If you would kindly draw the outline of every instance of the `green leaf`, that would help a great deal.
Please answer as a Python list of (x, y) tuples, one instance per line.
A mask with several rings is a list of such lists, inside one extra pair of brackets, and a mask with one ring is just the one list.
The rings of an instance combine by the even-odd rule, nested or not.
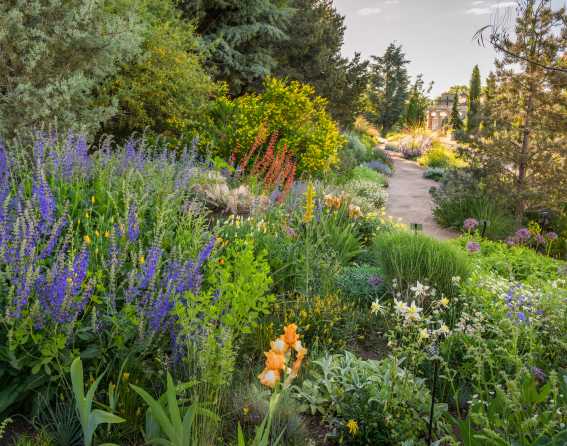
[(176, 437), (175, 429), (168, 418), (162, 406), (150, 395), (143, 389), (132, 384), (129, 384), (131, 388), (142, 397), (151, 410), (153, 416), (169, 439), (173, 441)]

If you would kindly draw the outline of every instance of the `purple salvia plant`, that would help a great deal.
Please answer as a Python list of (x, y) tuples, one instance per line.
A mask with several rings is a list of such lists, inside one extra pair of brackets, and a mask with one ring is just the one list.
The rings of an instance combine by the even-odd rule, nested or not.
[(138, 239), (140, 232), (137, 214), (137, 209), (135, 205), (130, 205), (128, 212), (128, 226), (127, 230), (128, 238), (131, 242), (134, 242)]
[(36, 174), (33, 186), (33, 195), (38, 204), (41, 217), (41, 221), (42, 231), (46, 231), (53, 224), (56, 208), (55, 200), (43, 173), (42, 170)]

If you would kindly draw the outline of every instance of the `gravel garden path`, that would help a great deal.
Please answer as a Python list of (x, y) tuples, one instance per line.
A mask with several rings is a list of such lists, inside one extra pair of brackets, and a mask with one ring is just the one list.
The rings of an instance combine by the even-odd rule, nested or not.
[(434, 181), (423, 178), (423, 169), (413, 161), (406, 160), (396, 153), (389, 152), (393, 158), (395, 169), (394, 175), (389, 180), (389, 186), (388, 190), (389, 196), (386, 209), (389, 215), (407, 224), (416, 223), (423, 225), (423, 232), (438, 239), (448, 239), (456, 237), (458, 233), (441, 227), (435, 222), (432, 211), (434, 206), (429, 192), (430, 188), (438, 184)]

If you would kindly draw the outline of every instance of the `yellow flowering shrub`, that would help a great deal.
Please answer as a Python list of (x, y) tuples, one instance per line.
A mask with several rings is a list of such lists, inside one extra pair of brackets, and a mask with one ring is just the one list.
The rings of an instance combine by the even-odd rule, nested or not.
[(338, 154), (346, 142), (337, 125), (326, 110), (327, 100), (317, 96), (312, 86), (295, 81), (289, 83), (281, 79), (267, 78), (264, 84), (265, 91), (260, 94), (247, 94), (233, 101), (225, 97), (217, 100), (216, 115), (216, 128), (222, 133), (218, 138), (217, 150), (221, 156), (228, 158), (233, 151), (240, 155), (244, 154), (253, 143), (261, 129), (267, 134), (277, 133), (279, 137), (278, 146), (286, 145), (298, 162), (298, 171), (317, 175), (327, 171), (338, 162)]

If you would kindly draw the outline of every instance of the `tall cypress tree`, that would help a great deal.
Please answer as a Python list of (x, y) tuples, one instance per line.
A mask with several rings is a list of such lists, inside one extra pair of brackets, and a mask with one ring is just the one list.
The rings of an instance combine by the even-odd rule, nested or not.
[(493, 108), (496, 97), (497, 90), (496, 77), (494, 73), (490, 72), (488, 78), (487, 76), (487, 81), (483, 96), (484, 100), (482, 106), (482, 133), (485, 135), (489, 135), (493, 132), (494, 128), (494, 123)]
[(475, 133), (479, 129), (481, 117), (480, 114), (481, 81), (479, 68), (476, 64), (472, 73), (469, 90), (467, 121), (467, 133)]
[(459, 95), (457, 92), (454, 96), (451, 115), (450, 122), (450, 124), (453, 130), (458, 131), (458, 130), (462, 130), (463, 126), (463, 122), (460, 115), (458, 107), (459, 105)]
[(400, 119), (403, 115), (409, 87), (409, 77), (406, 66), (409, 62), (405, 57), (401, 45), (397, 46), (392, 42), (388, 47), (383, 57), (373, 56), (373, 63), (371, 67), (368, 97), (373, 109), (369, 116), (372, 122), (382, 128), (382, 132), (385, 136)]
[(433, 82), (432, 81), (427, 89), (424, 86), (423, 75), (419, 73), (410, 91), (405, 113), (405, 121), (408, 126), (420, 126), (424, 124), (426, 118), (426, 114), (430, 101), (427, 96), (430, 92), (433, 86)]

